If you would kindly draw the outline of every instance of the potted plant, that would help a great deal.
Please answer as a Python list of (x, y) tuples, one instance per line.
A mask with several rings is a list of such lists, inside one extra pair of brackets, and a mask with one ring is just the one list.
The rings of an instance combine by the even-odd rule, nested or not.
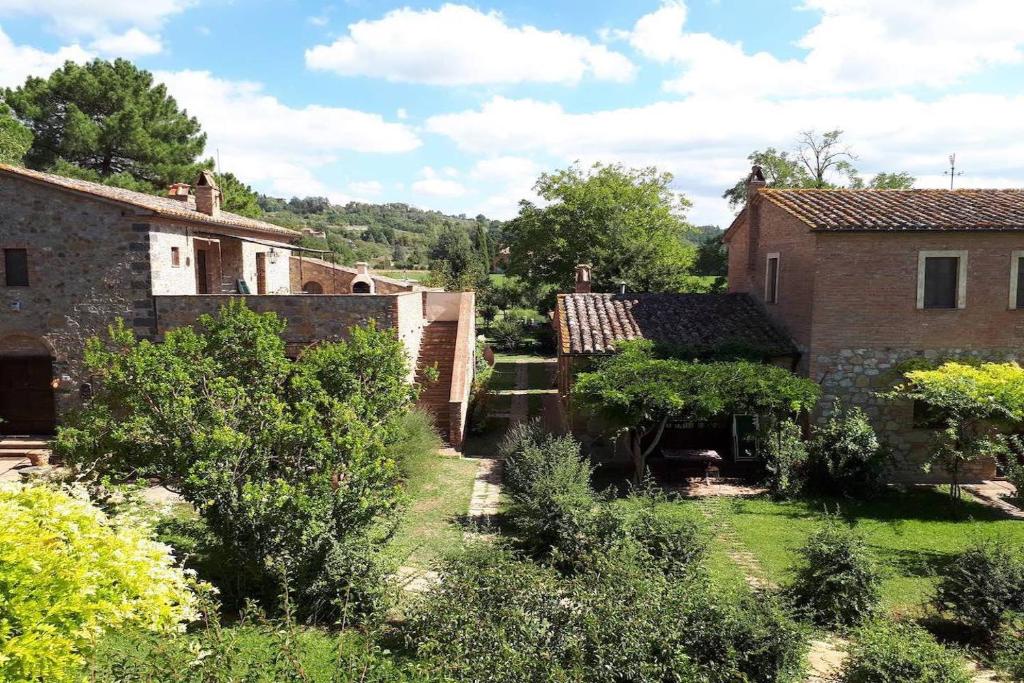
[(30, 462), (33, 467), (49, 466), (50, 452), (47, 450), (32, 450), (27, 452), (27, 456)]

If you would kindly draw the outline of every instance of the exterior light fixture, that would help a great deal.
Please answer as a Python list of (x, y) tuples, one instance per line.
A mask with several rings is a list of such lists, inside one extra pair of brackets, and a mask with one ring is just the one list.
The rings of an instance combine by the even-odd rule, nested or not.
[(276, 251), (274, 247), (271, 247), (268, 254), (268, 259), (271, 264), (277, 264), (279, 257), (279, 252)]

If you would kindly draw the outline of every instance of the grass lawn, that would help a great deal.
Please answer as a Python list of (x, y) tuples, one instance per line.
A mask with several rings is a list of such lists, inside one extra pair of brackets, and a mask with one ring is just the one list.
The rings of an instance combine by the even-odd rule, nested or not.
[(508, 418), (489, 417), (486, 421), (484, 429), (477, 433), (471, 432), (466, 439), (464, 446), (464, 455), (471, 456), (491, 457), (497, 454), (497, 446), (507, 432), (509, 425)]
[(551, 373), (555, 366), (550, 363), (529, 363), (527, 369), (528, 387), (531, 389), (539, 389), (546, 390), (552, 388), (552, 377)]
[(840, 515), (860, 530), (885, 566), (888, 574), (883, 587), (884, 604), (892, 613), (917, 615), (928, 601), (944, 565), (956, 554), (977, 541), (990, 539), (1024, 545), (1024, 522), (1007, 518), (998, 511), (966, 499), (956, 511), (945, 493), (935, 489), (915, 489), (905, 493), (894, 492), (872, 501), (809, 500), (777, 502), (765, 498), (716, 500), (709, 503), (722, 519), (734, 528), (740, 540), (758, 560), (771, 580), (781, 584), (788, 582), (798, 558), (796, 550), (822, 521), (826, 509), (834, 513), (838, 507)]
[(418, 282), (429, 278), (430, 270), (383, 270), (381, 271), (376, 271), (379, 275), (390, 278), (397, 279), (411, 280)]
[(490, 379), (489, 386), (491, 390), (498, 391), (516, 389), (516, 363), (508, 361), (505, 356), (499, 356), (496, 360), (494, 367), (494, 371)]
[(412, 457), (403, 465), (406, 475), (406, 491), (410, 499), (399, 528), (388, 549), (389, 557), (398, 565), (426, 568), (435, 560), (457, 549), (462, 544), (463, 532), (456, 522), (458, 517), (467, 513), (478, 465), (477, 461), (432, 453)]

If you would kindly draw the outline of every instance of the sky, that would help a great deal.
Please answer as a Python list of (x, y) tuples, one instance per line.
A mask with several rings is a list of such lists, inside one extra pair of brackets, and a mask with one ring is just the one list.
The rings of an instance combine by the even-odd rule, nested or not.
[(152, 73), (209, 134), (206, 153), (259, 191), (280, 197), (323, 195), (335, 201), (401, 202), (451, 213), (510, 219), (541, 173), (579, 162), (655, 166), (674, 175), (673, 187), (693, 202), (687, 216), (692, 223), (728, 225), (734, 215), (720, 194), (749, 171), (748, 153), (769, 147), (791, 150), (800, 131), (842, 129), (863, 177), (882, 171), (909, 171), (921, 187), (948, 187), (948, 156), (957, 154), (957, 187), (1024, 187), (1024, 0), (494, 0), (481, 4), (360, 0), (0, 0), (0, 86), (16, 87), (29, 75), (44, 76), (67, 60), (126, 57)]

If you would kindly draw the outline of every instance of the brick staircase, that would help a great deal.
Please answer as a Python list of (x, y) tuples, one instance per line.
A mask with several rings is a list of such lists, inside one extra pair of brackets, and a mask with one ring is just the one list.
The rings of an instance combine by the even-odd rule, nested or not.
[[(449, 438), (449, 404), (458, 322), (436, 321), (427, 324), (424, 328), (417, 365), (416, 381), (421, 385), (422, 389), (417, 405), (434, 415), (436, 425), (443, 439), (447, 442)], [(432, 383), (426, 379), (425, 369), (435, 365), (438, 371), (438, 379)]]

